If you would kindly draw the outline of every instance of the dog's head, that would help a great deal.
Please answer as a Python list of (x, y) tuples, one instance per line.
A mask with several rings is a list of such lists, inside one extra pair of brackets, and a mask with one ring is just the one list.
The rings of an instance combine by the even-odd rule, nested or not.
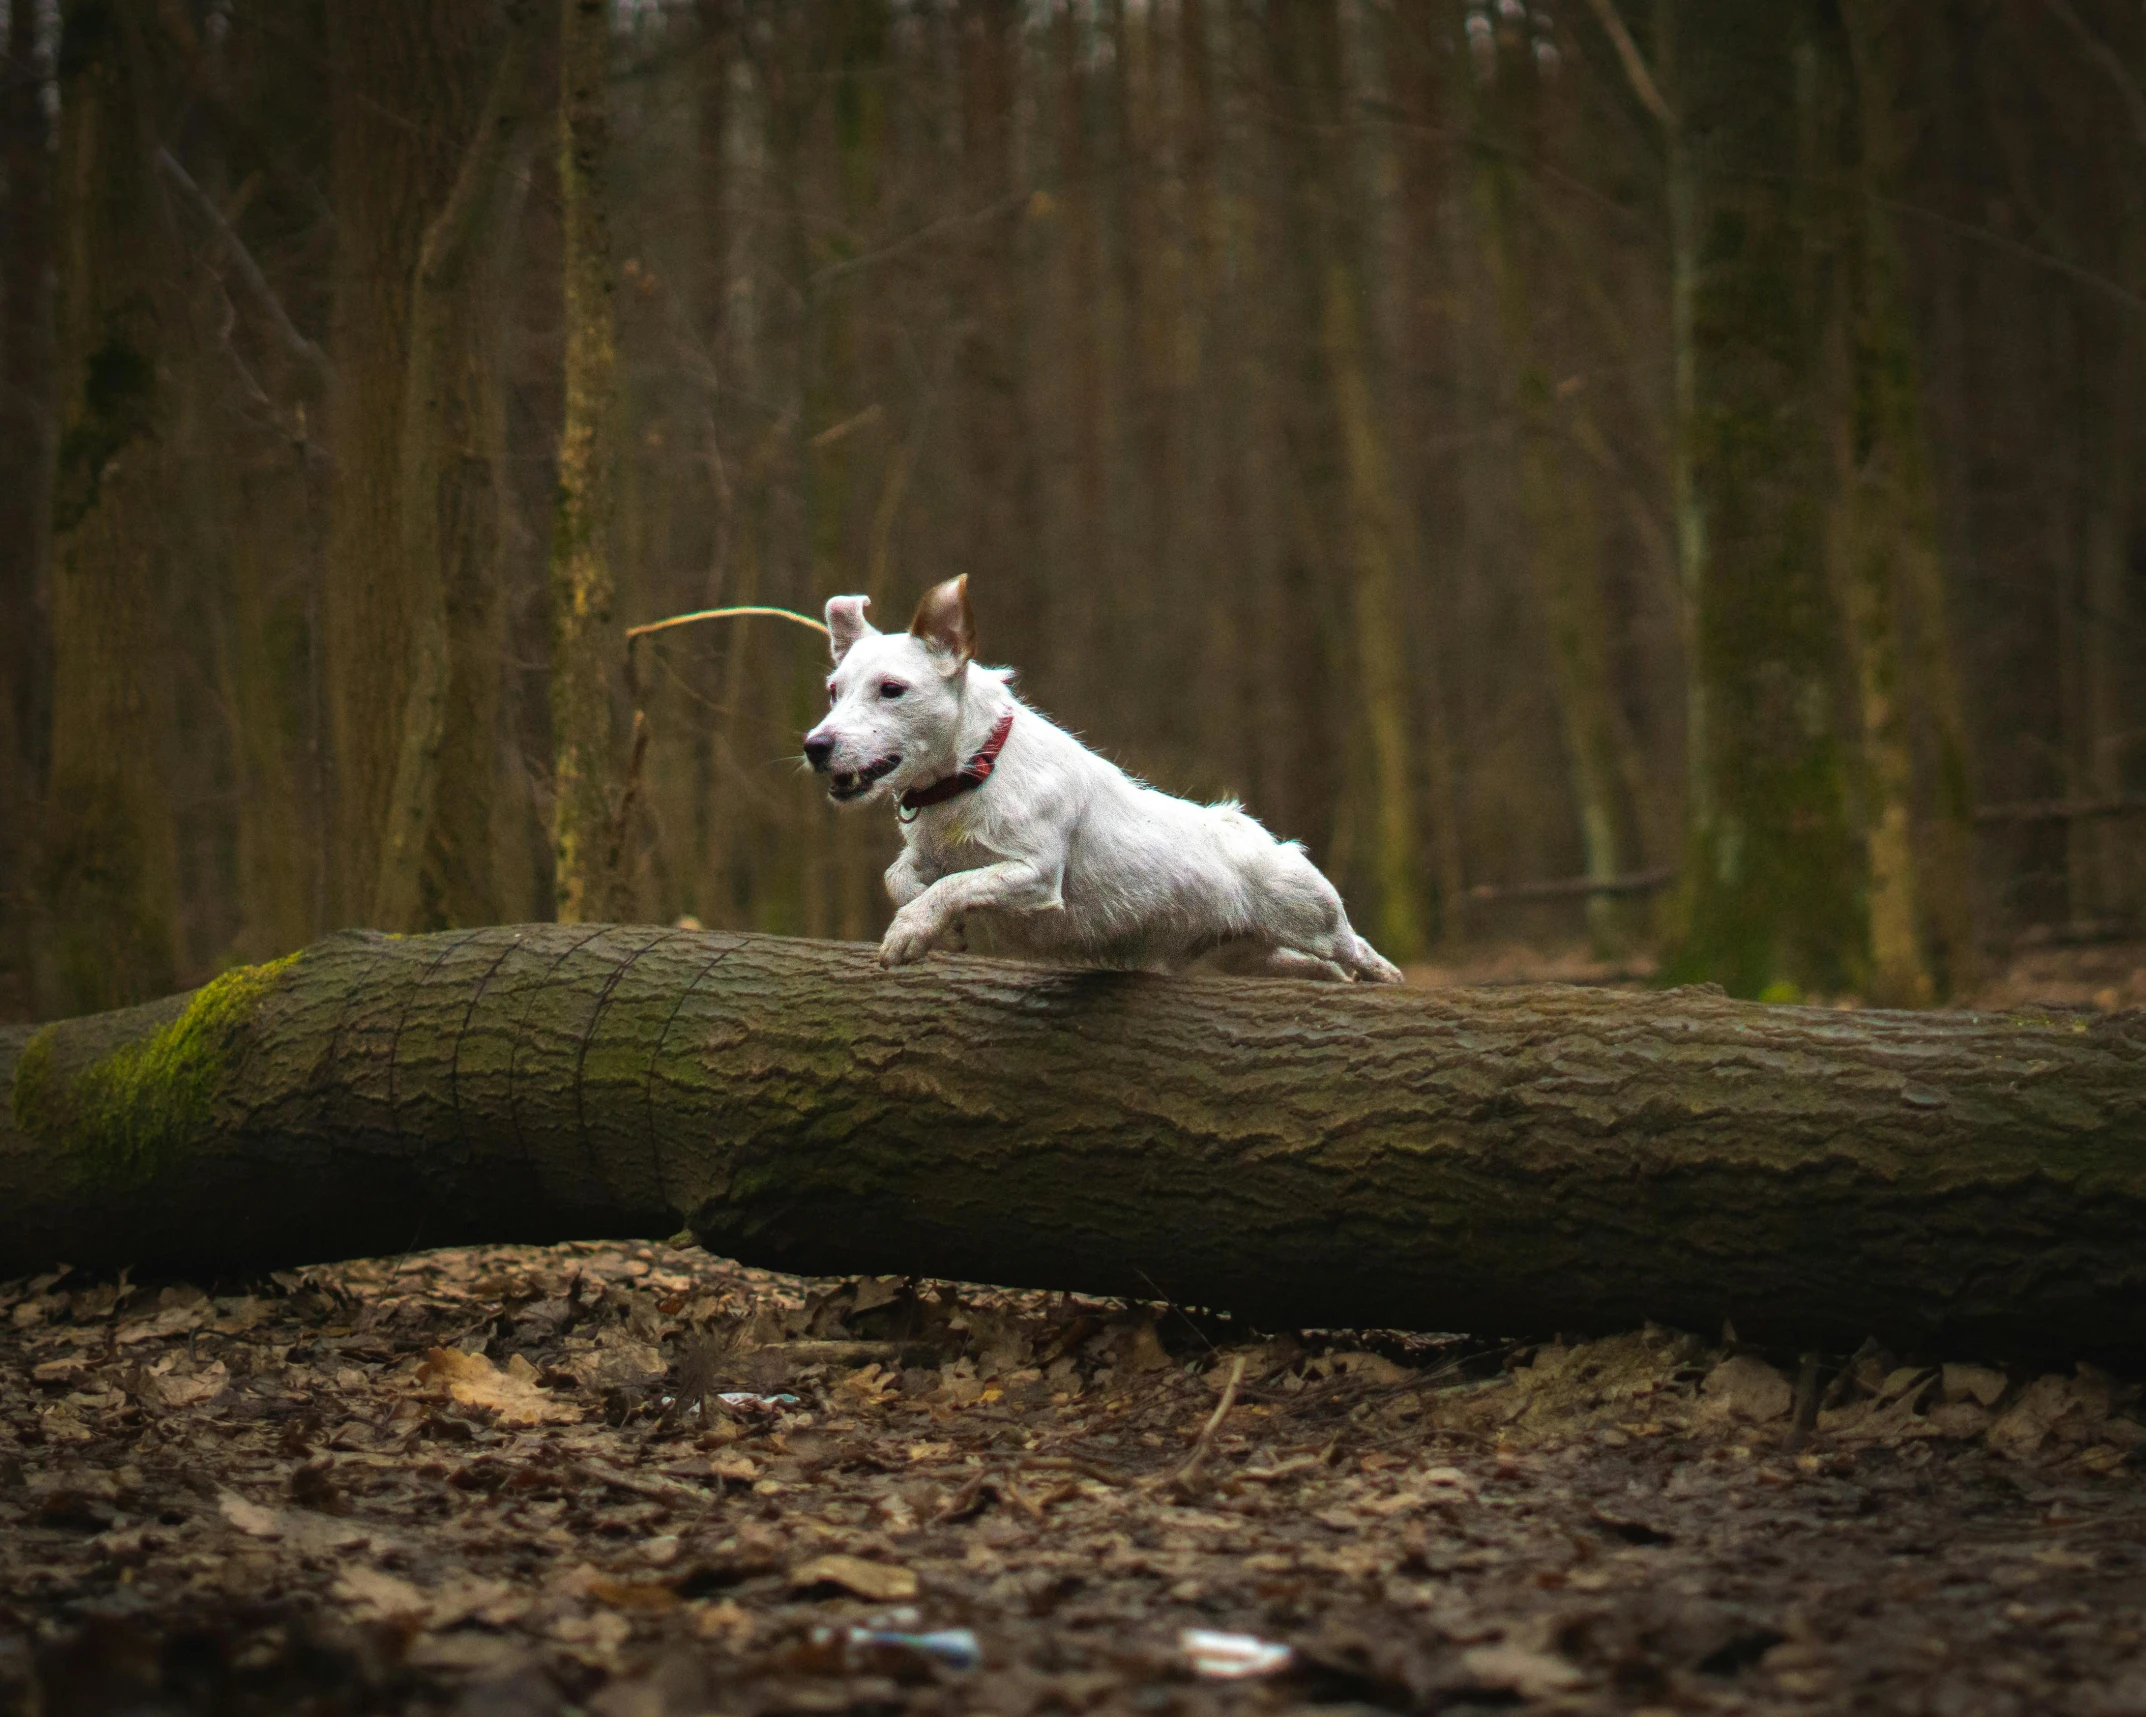
[(835, 668), (827, 683), (831, 706), (828, 716), (805, 736), (804, 751), (813, 769), (829, 776), (829, 797), (844, 803), (895, 794), (942, 777), (959, 765), (955, 750), (968, 665), (974, 655), (975, 631), (965, 575), (942, 583), (924, 595), (907, 633), (882, 633), (863, 617), (870, 599), (856, 594), (830, 598), (825, 611)]

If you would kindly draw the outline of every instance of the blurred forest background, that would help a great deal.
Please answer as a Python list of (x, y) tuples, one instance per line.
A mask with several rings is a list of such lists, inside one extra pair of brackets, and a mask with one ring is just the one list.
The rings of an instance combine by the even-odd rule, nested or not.
[(0, 1013), (49, 1016), (150, 997), (336, 929), (623, 917), (855, 938), (879, 932), (891, 821), (833, 813), (795, 756), (823, 701), (824, 642), (776, 619), (676, 628), (627, 648), (623, 628), (679, 611), (868, 590), (888, 626), (936, 579), (970, 573), (988, 659), (1016, 663), (1030, 700), (1172, 792), (1237, 796), (1336, 876), (1362, 929), (1403, 961), (1501, 938), (1560, 940), (1747, 994), (1945, 1001), (2025, 931), (2088, 937), (2137, 928), (2146, 898), (2146, 513), (2141, 494), (2146, 301), (2146, 10), (2118, 0), (11, 0), (0, 110)]

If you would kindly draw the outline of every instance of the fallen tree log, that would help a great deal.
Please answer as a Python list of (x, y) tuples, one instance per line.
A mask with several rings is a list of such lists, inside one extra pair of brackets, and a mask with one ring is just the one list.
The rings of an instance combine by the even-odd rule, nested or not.
[(1, 1036), (0, 1277), (67, 1262), (224, 1277), (274, 1265), (450, 1244), (673, 1233), (683, 1222), (720, 1253), (801, 1273), (904, 1273), (1176, 1299), (1278, 1326), (1366, 1325), (1529, 1333), (1662, 1323), (1840, 1350), (1872, 1333), (1926, 1351), (2146, 1358), (2146, 1018), (1845, 1012), (1739, 1003), (1702, 989), (1638, 995), (1550, 987), (1448, 992), (1045, 970), (960, 958), (883, 973), (870, 947), (632, 927), (524, 926), (400, 939), (354, 932), (168, 1002)]

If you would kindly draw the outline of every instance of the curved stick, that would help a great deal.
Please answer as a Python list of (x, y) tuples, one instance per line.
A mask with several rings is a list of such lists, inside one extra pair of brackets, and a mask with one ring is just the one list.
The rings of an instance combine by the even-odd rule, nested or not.
[(746, 605), (707, 610), (677, 615), (625, 629), (625, 638), (630, 643), (645, 635), (696, 622), (728, 617), (761, 615), (785, 618), (828, 636), (828, 628), (822, 622), (786, 609), (770, 606)]

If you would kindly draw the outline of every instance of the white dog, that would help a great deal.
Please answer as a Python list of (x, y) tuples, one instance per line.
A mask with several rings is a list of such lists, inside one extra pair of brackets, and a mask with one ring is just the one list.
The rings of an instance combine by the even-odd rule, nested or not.
[(884, 965), (908, 965), (936, 948), (1055, 963), (1163, 971), (1202, 969), (1340, 980), (1400, 981), (1400, 972), (1351, 929), (1338, 892), (1295, 843), (1278, 841), (1234, 803), (1200, 806), (1137, 783), (1014, 695), (1008, 671), (976, 665), (973, 617), (963, 576), (928, 592), (906, 634), (884, 634), (864, 620), (865, 596), (836, 596), (825, 605), (835, 669), (828, 683), (831, 713), (804, 738), (805, 755), (839, 803), (895, 798), (905, 847), (884, 878), (898, 910), (880, 946)]

